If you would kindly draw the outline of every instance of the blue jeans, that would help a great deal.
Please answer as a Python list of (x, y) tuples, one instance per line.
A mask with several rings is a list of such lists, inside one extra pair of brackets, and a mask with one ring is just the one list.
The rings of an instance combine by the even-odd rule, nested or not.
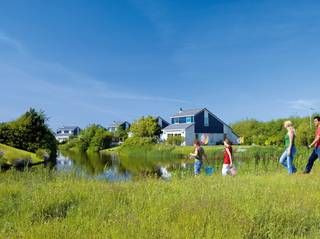
[(195, 160), (194, 165), (194, 174), (196, 175), (200, 174), (200, 172), (202, 165), (202, 161), (198, 160)]
[(320, 158), (320, 147), (316, 147), (318, 148), (315, 148), (312, 152), (310, 156), (304, 172), (306, 173), (310, 173), (311, 170), (316, 159), (319, 158)]
[(295, 166), (293, 164), (294, 154), (295, 156), (296, 151), (295, 147), (292, 147), (291, 150), (290, 157), (288, 154), (288, 149), (286, 149), (280, 158), (279, 162), (285, 167), (288, 169), (288, 173), (291, 174), (295, 173), (297, 170)]

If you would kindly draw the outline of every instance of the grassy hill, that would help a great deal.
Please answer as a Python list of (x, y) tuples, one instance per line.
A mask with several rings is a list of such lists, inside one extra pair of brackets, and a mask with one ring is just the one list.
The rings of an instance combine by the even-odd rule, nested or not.
[(43, 159), (39, 157), (34, 153), (29, 152), (11, 147), (3, 144), (0, 144), (0, 152), (4, 153), (1, 159), (2, 163), (4, 163), (10, 165), (15, 161), (13, 160), (21, 159), (28, 160), (28, 159), (32, 161), (32, 163), (36, 163), (44, 161), (43, 160)]

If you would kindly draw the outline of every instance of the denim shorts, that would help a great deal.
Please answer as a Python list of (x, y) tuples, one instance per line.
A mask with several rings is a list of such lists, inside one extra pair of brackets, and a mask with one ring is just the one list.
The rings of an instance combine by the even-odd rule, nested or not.
[(195, 160), (194, 165), (194, 174), (196, 175), (200, 174), (200, 172), (202, 165), (202, 161), (198, 160)]

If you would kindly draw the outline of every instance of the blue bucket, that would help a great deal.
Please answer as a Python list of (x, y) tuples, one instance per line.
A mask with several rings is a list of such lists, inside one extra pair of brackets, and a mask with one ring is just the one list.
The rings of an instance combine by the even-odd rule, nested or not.
[(214, 172), (214, 168), (209, 166), (205, 168), (205, 173), (207, 176), (211, 176)]

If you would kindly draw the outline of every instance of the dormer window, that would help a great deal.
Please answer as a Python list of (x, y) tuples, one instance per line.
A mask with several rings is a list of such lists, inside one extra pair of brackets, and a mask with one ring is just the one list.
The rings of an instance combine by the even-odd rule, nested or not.
[(178, 124), (179, 122), (179, 118), (172, 118), (172, 124)]
[(205, 111), (204, 114), (204, 126), (209, 126), (209, 116), (208, 111)]
[(194, 121), (194, 117), (192, 116), (188, 117), (186, 117), (186, 123), (193, 123)]

